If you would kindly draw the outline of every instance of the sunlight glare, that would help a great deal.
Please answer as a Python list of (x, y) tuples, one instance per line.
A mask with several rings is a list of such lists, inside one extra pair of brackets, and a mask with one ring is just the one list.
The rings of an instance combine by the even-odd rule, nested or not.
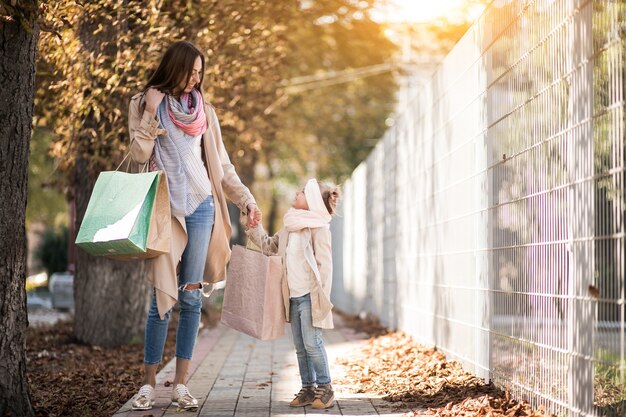
[(430, 20), (447, 14), (464, 4), (464, 0), (389, 0), (387, 5), (383, 6), (381, 12), (381, 19), (388, 22), (421, 22)]

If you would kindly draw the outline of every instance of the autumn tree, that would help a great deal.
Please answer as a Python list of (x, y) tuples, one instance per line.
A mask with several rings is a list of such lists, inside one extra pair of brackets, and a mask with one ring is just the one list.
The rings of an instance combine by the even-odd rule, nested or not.
[(176, 0), (165, 5), (173, 21), (183, 22), (183, 37), (197, 44), (207, 54), (207, 66), (203, 85), (207, 99), (216, 107), (225, 143), (240, 177), (245, 184), (252, 185), (255, 179), (254, 171), (262, 148), (273, 140), (279, 127), (274, 115), (265, 115), (264, 110), (274, 102), (287, 65), (287, 33), (289, 22), (296, 18), (297, 9), (294, 2), (280, 2), (265, 0), (242, 2), (238, 0), (202, 0), (181, 6)]
[[(351, 1), (347, 0), (298, 1), (299, 11), (290, 23), (288, 31), (288, 65), (277, 101), (268, 110), (277, 115), (280, 128), (275, 140), (264, 145), (263, 160), (266, 164), (267, 178), (275, 184), (269, 186), (270, 209), (267, 217), (270, 231), (278, 228), (278, 216), (286, 207), (280, 207), (278, 195), (284, 190), (285, 183), (296, 183), (311, 175), (340, 182), (349, 176), (357, 165), (367, 157), (387, 128), (387, 120), (396, 107), (397, 76), (417, 71), (428, 75), (473, 24), (472, 18), (489, 0), (465, 0), (454, 13), (426, 22), (393, 25), (374, 19), (377, 8), (387, 5), (387, 0)], [(392, 42), (387, 32), (401, 29), (412, 51), (412, 62), (404, 62), (398, 47), (398, 38)]]
[(0, 294), (0, 367), (2, 371), (0, 381), (0, 415), (34, 416), (26, 374), (25, 335), (27, 320), (25, 284), (26, 276), (26, 245), (25, 222), (29, 146), (33, 108), (35, 68), (35, 53), (39, 31), (36, 23), (39, 5), (37, 1), (0, 1), (0, 196)]
[[(391, 25), (374, 18), (377, 8), (389, 2), (385, 0), (352, 1), (348, 0), (299, 1), (299, 9), (295, 19), (291, 20), (288, 32), (288, 56), (282, 100), (276, 107), (280, 128), (278, 140), (274, 141), (269, 159), (290, 160), (287, 171), (305, 173), (310, 170), (322, 177), (341, 181), (347, 177), (359, 163), (365, 159), (387, 128), (386, 120), (396, 107), (397, 75), (417, 70), (421, 62), (405, 67), (397, 44), (385, 32)], [(426, 22), (405, 24), (414, 28), (406, 33), (414, 50), (412, 55), (429, 55), (428, 70), (432, 71), (436, 65), (458, 41), (472, 24), (471, 13), (475, 8), (483, 7), (490, 0), (465, 0), (454, 13)]]
[[(207, 56), (204, 87), (206, 97), (217, 109), (226, 146), (245, 184), (252, 185), (257, 156), (263, 142), (273, 136), (275, 125), (269, 117), (263, 117), (263, 109), (273, 102), (284, 50), (280, 46), (284, 26), (281, 21), (289, 19), (290, 8), (279, 2), (252, 1), (248, 2), (201, 0), (194, 2), (154, 1), (147, 5), (140, 1), (80, 3), (68, 0), (59, 0), (50, 4), (49, 19), (54, 25), (54, 32), (47, 34), (40, 44), (41, 57), (38, 102), (39, 123), (53, 128), (57, 137), (52, 149), (76, 199), (77, 227), (82, 218), (98, 172), (114, 168), (128, 149), (127, 114), (129, 97), (142, 89), (165, 49), (173, 41), (184, 38), (196, 43)], [(115, 262), (94, 257), (78, 251), (76, 261), (75, 295), (76, 301), (76, 335), (83, 342), (106, 345), (121, 343), (141, 334), (148, 292), (143, 263)]]
[(286, 207), (280, 207), (281, 182), (295, 184), (312, 175), (339, 182), (346, 178), (359, 163), (366, 158), (387, 127), (385, 121), (394, 108), (397, 86), (393, 75), (396, 46), (384, 34), (385, 26), (371, 18), (376, 1), (321, 0), (313, 2), (299, 2), (298, 12), (288, 25), (288, 60), (277, 100), (265, 111), (275, 115), (280, 128), (274, 141), (264, 144), (263, 160), (267, 168), (267, 179), (274, 184), (270, 186), (267, 221), (269, 230), (275, 231), (279, 225), (279, 215)]
[[(349, 73), (336, 84), (334, 78), (311, 84), (312, 88), (298, 89), (292, 95), (286, 87), (284, 104), (276, 109), (282, 129), (276, 145), (287, 149), (274, 149), (281, 158), (290, 157), (305, 167), (307, 161), (315, 163), (314, 172), (320, 176), (340, 180), (346, 177), (369, 153), (386, 128), (385, 121), (395, 104), (396, 83), (392, 74), (394, 55), (398, 48), (384, 35), (384, 25), (372, 19), (371, 13), (376, 1), (321, 0), (313, 2), (302, 2), (297, 19), (293, 20), (289, 28), (289, 64), (286, 68), (286, 86), (293, 80), (303, 76), (322, 75), (338, 71), (356, 70), (354, 75)], [(361, 69), (386, 65), (386, 71), (358, 74)], [(290, 170), (305, 173), (296, 166), (291, 166)]]
[[(81, 3), (72, 1), (52, 1), (46, 17), (54, 30), (43, 35), (40, 44), (39, 81), (37, 95), (38, 123), (53, 129), (57, 137), (51, 149), (65, 177), (76, 212), (76, 231), (84, 215), (98, 172), (114, 168), (127, 150), (127, 111), (129, 98), (145, 80), (149, 71), (160, 55), (164, 46), (159, 37), (168, 29), (155, 1), (148, 5), (139, 1), (116, 2), (98, 1)], [(89, 344), (108, 346), (126, 343), (142, 335), (149, 298), (149, 285), (145, 277), (147, 270), (144, 262), (123, 262), (94, 257), (79, 250), (76, 254), (74, 287), (75, 301), (75, 334), (78, 339)]]

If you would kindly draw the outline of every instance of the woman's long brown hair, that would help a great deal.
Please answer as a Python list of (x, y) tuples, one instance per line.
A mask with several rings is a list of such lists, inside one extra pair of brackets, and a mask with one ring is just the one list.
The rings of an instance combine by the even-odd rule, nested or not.
[(166, 94), (175, 95), (180, 93), (179, 86), (182, 82), (188, 83), (190, 79), (194, 64), (197, 57), (201, 57), (202, 67), (199, 83), (194, 87), (200, 91), (204, 75), (205, 59), (201, 51), (193, 43), (186, 41), (177, 41), (168, 48), (160, 62), (159, 65), (150, 78), (144, 90), (145, 91), (153, 87)]

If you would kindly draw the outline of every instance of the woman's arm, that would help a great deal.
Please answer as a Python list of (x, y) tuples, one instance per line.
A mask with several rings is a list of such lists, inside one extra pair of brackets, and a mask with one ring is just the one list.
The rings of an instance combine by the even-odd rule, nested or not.
[(160, 132), (159, 123), (155, 118), (154, 114), (147, 111), (143, 111), (140, 108), (141, 95), (136, 95), (131, 99), (129, 107), (129, 122), (130, 150), (131, 158), (136, 162), (142, 164), (146, 163), (149, 159), (153, 150), (156, 138)]
[(224, 145), (219, 124), (215, 110), (211, 105), (205, 106), (209, 123), (209, 129), (211, 129), (213, 136), (216, 142), (216, 146), (218, 151), (224, 174), (221, 184), (226, 194), (227, 198), (239, 207), (242, 212), (247, 213), (247, 209), (248, 205), (252, 204), (256, 205), (254, 198), (247, 187), (242, 183), (233, 166)]

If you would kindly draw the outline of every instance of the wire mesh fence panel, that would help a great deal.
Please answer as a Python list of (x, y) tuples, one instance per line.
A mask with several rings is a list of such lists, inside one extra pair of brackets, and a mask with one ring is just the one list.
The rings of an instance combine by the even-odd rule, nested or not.
[(401, 114), (370, 156), (348, 181), (341, 215), (332, 227), (341, 233), (335, 250), (345, 266), (335, 271), (335, 304), (354, 313), (367, 312), (382, 318), (383, 323), (407, 331), (419, 341), (438, 346), (450, 356), (463, 362), (467, 369), (511, 391), (514, 396), (545, 407), (559, 416), (626, 415), (625, 295), (624, 96), (626, 9), (625, 0), (494, 1)]

